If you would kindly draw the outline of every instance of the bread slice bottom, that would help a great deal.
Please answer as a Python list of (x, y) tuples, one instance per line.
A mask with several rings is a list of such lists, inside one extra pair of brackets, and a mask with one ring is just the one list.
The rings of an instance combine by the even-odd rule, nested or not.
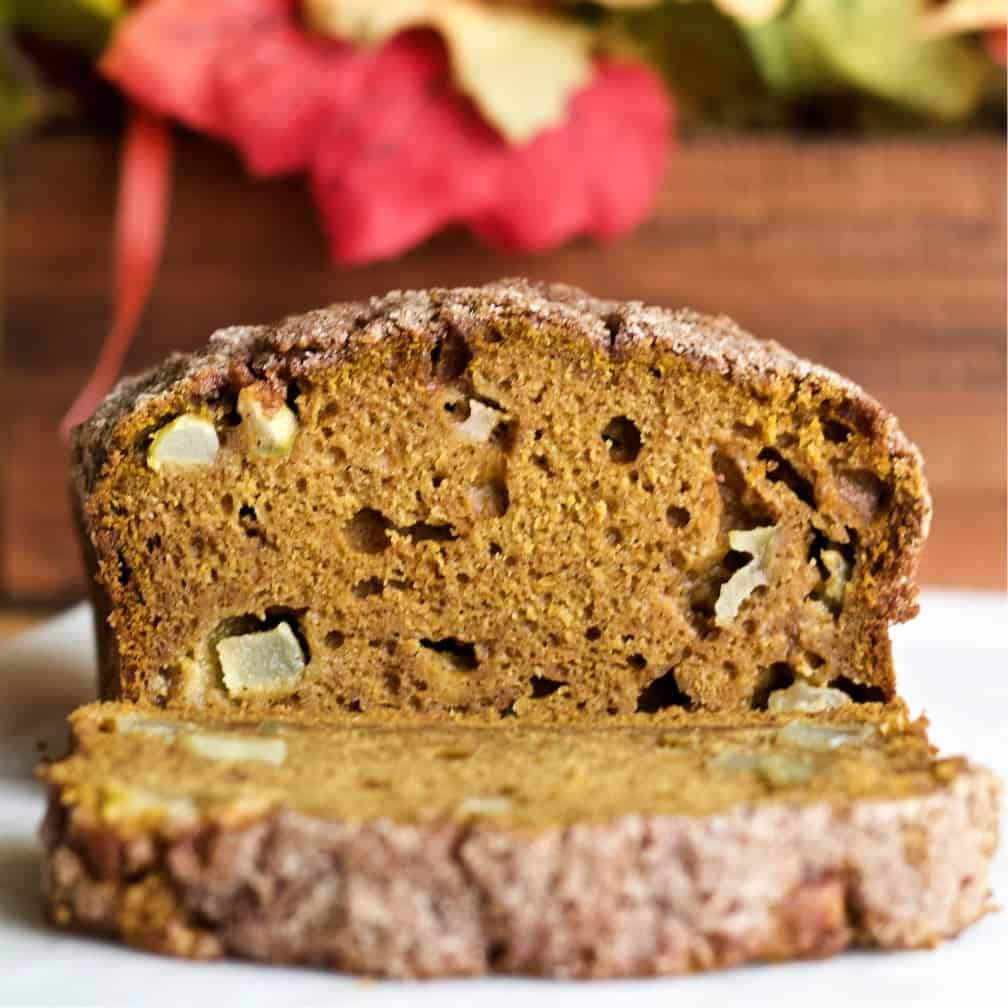
[(114, 935), (147, 950), (197, 958), (236, 956), (273, 962), (314, 964), (363, 974), (422, 977), (509, 972), (564, 977), (607, 977), (682, 973), (762, 960), (825, 956), (852, 946), (927, 947), (960, 931), (990, 908), (986, 874), (997, 840), (998, 788), (992, 774), (959, 758), (936, 759), (921, 722), (909, 723), (901, 706), (862, 705), (818, 715), (671, 718), (661, 723), (632, 717), (595, 726), (445, 723), (198, 721), (121, 704), (94, 704), (75, 712), (71, 755), (39, 770), (50, 789), (44, 885), (51, 920), (65, 927)]

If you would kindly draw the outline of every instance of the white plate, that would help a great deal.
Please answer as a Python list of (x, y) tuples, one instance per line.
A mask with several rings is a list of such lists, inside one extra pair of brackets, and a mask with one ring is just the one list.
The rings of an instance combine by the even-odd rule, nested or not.
[[(585, 983), (563, 983), (509, 978), (413, 984), (363, 981), (313, 970), (269, 967), (238, 963), (193, 964), (155, 957), (96, 940), (53, 932), (44, 926), (38, 898), (39, 854), (35, 832), (43, 810), (43, 796), (30, 776), (40, 739), (59, 754), (64, 738), (62, 719), (71, 708), (93, 696), (93, 658), (89, 611), (83, 605), (9, 644), (0, 654), (0, 1003), (8, 1005), (164, 1005), (179, 1008), (211, 1002), (242, 1006), (427, 1004), (441, 1006), (579, 1005), (628, 1002), (635, 1006), (695, 1004), (822, 1008), (858, 1008), (866, 1004), (953, 1004), (965, 1006), (1004, 1004), (1004, 960), (1008, 952), (1008, 916), (997, 912), (935, 952), (853, 953), (822, 963), (754, 967), (680, 979)], [(926, 594), (920, 619), (894, 633), (901, 688), (914, 710), (927, 709), (935, 738), (946, 752), (964, 751), (1008, 779), (1008, 604), (1004, 596)], [(994, 862), (994, 891), (1008, 893), (1008, 857), (1002, 848)]]

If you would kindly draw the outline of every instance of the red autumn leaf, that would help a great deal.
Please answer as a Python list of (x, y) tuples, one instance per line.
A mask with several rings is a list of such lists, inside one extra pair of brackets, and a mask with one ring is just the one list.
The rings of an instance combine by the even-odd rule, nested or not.
[(137, 102), (198, 129), (217, 134), (220, 122), (216, 72), (231, 59), (243, 60), (258, 39), (291, 27), (291, 0), (150, 0), (129, 13), (118, 25), (100, 63), (101, 71)]
[(579, 233), (602, 239), (611, 238), (633, 227), (647, 214), (661, 180), (670, 130), (671, 110), (660, 83), (647, 68), (629, 63), (601, 63), (594, 79), (573, 98), (568, 119), (561, 127), (546, 131), (524, 146), (510, 151), (499, 181), (494, 208), (472, 220), (473, 229), (487, 241), (513, 250), (532, 251), (549, 248)]
[(482, 119), (472, 102), (455, 88), (443, 43), (430, 31), (405, 31), (377, 49), (361, 49), (344, 42), (312, 36), (301, 28), (290, 0), (148, 0), (121, 23), (102, 62), (103, 70), (136, 100), (233, 143), (256, 175), (308, 168), (334, 260), (354, 263), (397, 255), (449, 223), (466, 223), (488, 240), (512, 249), (543, 249), (581, 232), (605, 239), (630, 227), (645, 213), (659, 184), (668, 134), (669, 108), (661, 87), (649, 70), (630, 64), (600, 63), (595, 78), (572, 99), (569, 121), (519, 147), (511, 146)]
[(359, 56), (352, 45), (312, 37), (290, 23), (275, 31), (258, 36), (240, 58), (228, 60), (215, 69), (214, 80), (216, 88), (216, 133), (232, 142), (241, 153), (249, 170), (256, 175), (272, 175), (306, 168), (318, 144), (320, 131), (324, 130), (337, 109), (356, 101), (360, 83)]
[(444, 48), (428, 33), (409, 32), (395, 37), (373, 58), (361, 103), (330, 119), (330, 127), (318, 147), (312, 169), (314, 193), (321, 208), (333, 258), (340, 263), (361, 262), (397, 255), (449, 223), (466, 222), (489, 242), (514, 250), (541, 250), (580, 233), (608, 239), (638, 223), (652, 203), (661, 178), (668, 141), (670, 111), (662, 86), (648, 70), (631, 64), (602, 63), (594, 79), (574, 97), (568, 122), (519, 147), (511, 146), (485, 124), (472, 104), (454, 89)]
[(494, 201), (507, 144), (481, 119), (471, 102), (454, 89), (443, 45), (431, 32), (400, 33), (373, 54), (357, 58), (361, 78), (360, 99), (333, 110), (312, 165), (312, 183), (335, 261), (358, 262), (390, 257), (414, 245), (445, 225), (466, 220), (483, 211)]
[(122, 22), (102, 59), (101, 70), (137, 100), (190, 126), (230, 141), (239, 149), (252, 173), (265, 176), (305, 167), (327, 108), (327, 94), (339, 89), (339, 75), (351, 65), (354, 47), (313, 37), (301, 29), (292, 16), (292, 0), (150, 0)]
[(304, 168), (318, 144), (319, 131), (324, 128), (333, 108), (356, 83), (355, 58), (349, 46), (317, 41), (290, 27), (259, 39), (244, 57), (221, 67), (217, 75), (218, 134), (231, 141), (240, 150), (250, 171), (261, 176)]

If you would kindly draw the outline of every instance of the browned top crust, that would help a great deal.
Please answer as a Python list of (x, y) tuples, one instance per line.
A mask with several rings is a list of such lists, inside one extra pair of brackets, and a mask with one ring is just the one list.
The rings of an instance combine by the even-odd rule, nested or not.
[[(295, 376), (351, 354), (356, 344), (372, 343), (391, 331), (420, 330), (439, 319), (451, 322), (461, 318), (490, 327), (516, 315), (582, 336), (590, 345), (617, 356), (629, 354), (640, 344), (659, 343), (699, 366), (736, 381), (758, 386), (779, 377), (811, 382), (836, 391), (842, 409), (866, 435), (882, 440), (892, 454), (910, 458), (918, 468), (923, 464), (919, 452), (901, 431), (895, 418), (858, 385), (828, 369), (799, 357), (774, 341), (757, 339), (726, 316), (707, 316), (687, 308), (672, 310), (641, 303), (600, 300), (575, 287), (561, 284), (535, 284), (516, 277), (477, 287), (392, 292), (365, 302), (348, 302), (287, 318), (274, 325), (234, 326), (216, 331), (206, 347), (189, 354), (173, 354), (161, 364), (141, 374), (123, 379), (89, 419), (73, 432), (74, 483), (84, 494), (90, 491), (102, 467), (112, 431), (120, 419), (146, 399), (166, 395), (185, 385), (188, 396), (213, 398), (237, 371)], [(926, 537), (931, 515), (930, 498), (922, 485), (920, 539)]]

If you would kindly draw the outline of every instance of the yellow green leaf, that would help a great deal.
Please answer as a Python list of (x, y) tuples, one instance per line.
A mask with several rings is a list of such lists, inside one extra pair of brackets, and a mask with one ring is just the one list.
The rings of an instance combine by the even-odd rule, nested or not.
[(519, 144), (564, 120), (569, 98), (590, 79), (595, 34), (587, 27), (572, 20), (530, 10), (492, 6), (472, 0), (384, 0), (379, 5), (368, 0), (305, 0), (304, 8), (310, 26), (325, 34), (377, 43), (405, 28), (427, 26), (438, 30), (446, 43), (456, 83), (476, 104), (485, 118), (508, 139)]
[(989, 65), (977, 47), (958, 37), (925, 38), (918, 27), (925, 0), (797, 0), (784, 14), (763, 25), (745, 27), (747, 41), (765, 80), (774, 92), (783, 97), (794, 97), (825, 89), (853, 88), (941, 120), (955, 121), (969, 114), (982, 96), (989, 77)]

